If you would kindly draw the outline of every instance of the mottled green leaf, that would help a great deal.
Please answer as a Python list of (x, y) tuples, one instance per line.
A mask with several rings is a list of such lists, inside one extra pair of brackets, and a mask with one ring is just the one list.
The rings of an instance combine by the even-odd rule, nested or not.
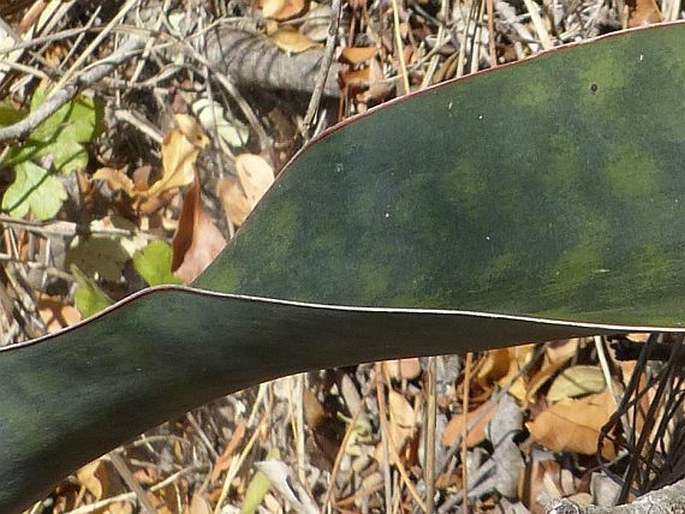
[(550, 53), (420, 93), (327, 132), (293, 160), (230, 245), (194, 285), (208, 289), (328, 304), (444, 308), (591, 322), (681, 326), (684, 320), (685, 244), (685, 147), (683, 87), (685, 55), (678, 47), (684, 28), (676, 25), (620, 34), (599, 41)]
[(149, 286), (154, 286), (166, 284), (182, 284), (181, 279), (177, 277), (171, 272), (172, 254), (172, 249), (169, 244), (160, 240), (149, 242), (149, 244), (141, 252), (137, 252), (133, 257), (134, 266), (136, 270), (146, 282)]
[(324, 134), (292, 161), (224, 252), (192, 288), (168, 286), (146, 290), (74, 329), (0, 353), (0, 512), (20, 511), (62, 476), (141, 431), (218, 396), (285, 374), (375, 360), (453, 352), (481, 351), (493, 347), (585, 335), (647, 330), (682, 331), (685, 324), (685, 172), (684, 100), (681, 87), (685, 79), (685, 25), (676, 24), (618, 34), (437, 87), (371, 112)]

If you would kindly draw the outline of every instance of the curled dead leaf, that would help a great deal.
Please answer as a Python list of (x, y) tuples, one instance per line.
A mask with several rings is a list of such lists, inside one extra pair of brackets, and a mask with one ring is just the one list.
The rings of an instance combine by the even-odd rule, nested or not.
[(196, 170), (195, 164), (200, 150), (208, 144), (208, 139), (201, 126), (191, 115), (176, 114), (175, 119), (176, 126), (166, 134), (161, 146), (162, 162), (162, 173), (158, 180), (150, 185), (146, 179), (131, 180), (124, 170), (118, 170), (110, 168), (100, 168), (92, 178), (105, 181), (112, 191), (122, 190), (134, 199), (137, 209), (142, 213), (148, 214), (155, 211), (166, 203), (169, 192), (189, 185), (193, 182)]
[(226, 241), (221, 233), (204, 210), (201, 201), (199, 182), (196, 177), (192, 187), (185, 194), (182, 210), (177, 229), (174, 235), (172, 243), (173, 250), (172, 271), (187, 284), (191, 283), (210, 264), (226, 245)]
[(97, 170), (93, 176), (93, 179), (104, 181), (112, 192), (116, 192), (122, 190), (131, 196), (134, 189), (134, 182), (126, 174), (125, 170), (106, 167)]
[(189, 185), (193, 182), (195, 175), (195, 163), (200, 150), (209, 142), (201, 127), (194, 118), (188, 115), (176, 114), (175, 119), (177, 127), (168, 132), (163, 141), (161, 150), (163, 169), (163, 173), (159, 180), (153, 183), (147, 191), (141, 191), (141, 195), (146, 197), (155, 196), (169, 190)]
[(41, 296), (38, 300), (37, 305), (39, 314), (49, 333), (57, 331), (65, 327), (73, 325), (81, 321), (81, 315), (75, 307), (70, 305), (65, 305), (63, 301), (58, 297)]

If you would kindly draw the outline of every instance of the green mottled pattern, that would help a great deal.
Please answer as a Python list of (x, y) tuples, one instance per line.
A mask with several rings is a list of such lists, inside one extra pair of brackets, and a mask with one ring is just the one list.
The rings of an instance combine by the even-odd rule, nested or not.
[[(685, 242), (685, 137), (681, 121), (685, 119), (685, 25), (674, 25), (620, 35), (440, 87), (384, 108), (332, 132), (299, 155), (220, 258), (195, 285), (214, 291), (351, 305), (340, 309), (236, 297), (180, 288), (155, 288), (121, 303), (83, 325), (30, 344), (0, 351), (0, 514), (19, 512), (67, 473), (153, 425), (228, 392), (293, 372), (375, 360), (451, 352), (478, 351), (508, 344), (650, 327), (679, 330), (685, 320), (683, 249)], [(359, 309), (364, 305), (455, 309), (566, 318), (574, 324), (480, 313), (413, 310)], [(586, 320), (623, 326), (586, 326), (577, 322)]]
[(347, 365), (367, 361), (488, 348), (518, 343), (525, 340), (543, 340), (599, 332), (610, 333), (608, 328), (574, 327), (445, 312), (376, 312), (316, 307), (209, 295), (188, 289), (155, 289), (80, 327), (22, 348), (0, 351), (0, 513), (20, 513), (57, 481), (78, 467), (149, 428), (219, 396), (281, 376), (301, 371)]
[(208, 289), (335, 304), (451, 308), (598, 322), (682, 325), (685, 321), (685, 146), (685, 60), (683, 26), (672, 26), (608, 38), (439, 87), (404, 102), (398, 102), (326, 135), (294, 160), (237, 237), (196, 285)]

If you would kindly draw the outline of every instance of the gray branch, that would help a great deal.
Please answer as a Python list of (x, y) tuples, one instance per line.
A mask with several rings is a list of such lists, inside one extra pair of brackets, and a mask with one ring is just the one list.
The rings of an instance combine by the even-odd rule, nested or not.
[(55, 92), (41, 105), (22, 120), (7, 127), (0, 128), (0, 142), (4, 142), (20, 140), (27, 136), (41, 123), (67, 103), (73, 99), (82, 87), (97, 82), (109, 74), (120, 64), (124, 62), (143, 48), (145, 41), (138, 38), (131, 38), (124, 44), (122, 48), (69, 82), (61, 89)]
[[(229, 76), (241, 87), (251, 87), (312, 93), (317, 82), (317, 76), (324, 60), (324, 50), (320, 48), (312, 49), (296, 54), (289, 54), (279, 49), (268, 37), (225, 26), (213, 28), (207, 35), (206, 52), (207, 59)], [(340, 63), (333, 63), (324, 82), (323, 94), (328, 97), (339, 97), (339, 89), (336, 76), (341, 69)]]

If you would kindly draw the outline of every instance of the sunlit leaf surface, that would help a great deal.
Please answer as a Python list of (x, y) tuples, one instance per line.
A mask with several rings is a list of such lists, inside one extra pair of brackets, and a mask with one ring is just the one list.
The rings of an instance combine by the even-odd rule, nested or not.
[[(680, 330), (685, 322), (683, 251), (685, 247), (685, 150), (683, 82), (685, 78), (685, 25), (672, 25), (619, 35), (448, 84), (386, 107), (332, 131), (301, 153), (280, 178), (233, 241), (195, 285), (218, 293), (172, 287), (149, 290), (117, 305), (80, 326), (36, 342), (0, 352), (0, 512), (18, 512), (68, 472), (149, 427), (218, 396), (288, 373), (374, 360), (440, 353), (473, 351), (524, 342), (643, 329)], [(230, 293), (343, 305), (332, 307), (234, 296)]]

